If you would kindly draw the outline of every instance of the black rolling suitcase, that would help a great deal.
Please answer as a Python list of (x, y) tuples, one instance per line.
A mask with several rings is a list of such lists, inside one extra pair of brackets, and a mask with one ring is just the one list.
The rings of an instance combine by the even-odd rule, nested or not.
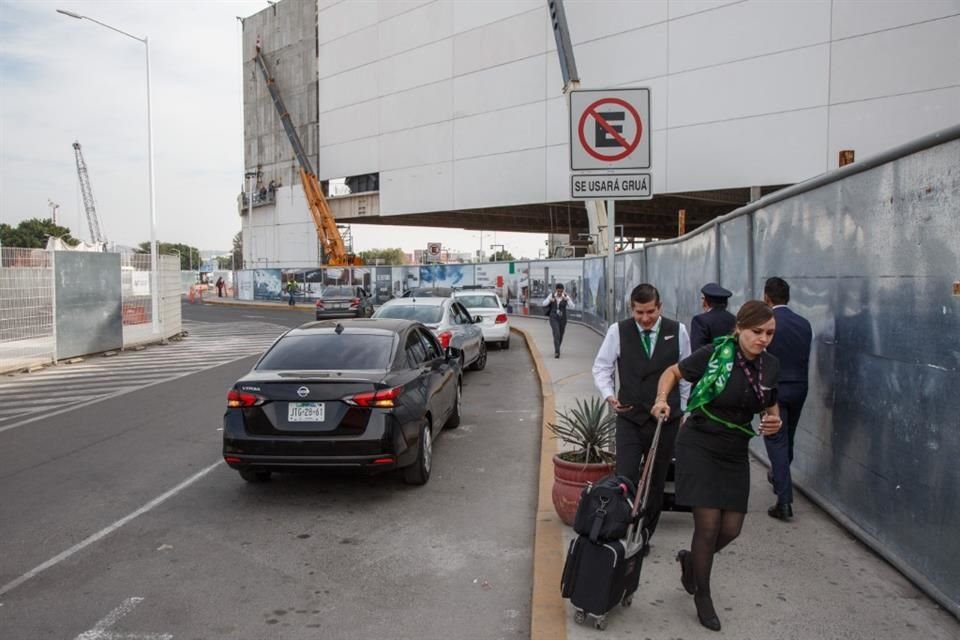
[(607, 627), (607, 614), (619, 604), (626, 608), (630, 606), (639, 583), (643, 559), (645, 507), (648, 501), (650, 482), (662, 424), (660, 419), (657, 426), (649, 454), (645, 459), (637, 499), (634, 503), (632, 514), (634, 519), (623, 539), (592, 542), (588, 536), (580, 535), (571, 542), (562, 575), (561, 586), (562, 597), (570, 599), (575, 609), (575, 622), (581, 624), (586, 621), (588, 615), (594, 618), (594, 627), (601, 631)]

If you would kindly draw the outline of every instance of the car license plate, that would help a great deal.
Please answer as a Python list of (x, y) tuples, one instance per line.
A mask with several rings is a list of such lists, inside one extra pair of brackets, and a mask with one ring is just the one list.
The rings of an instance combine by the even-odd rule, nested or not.
[(325, 403), (289, 403), (288, 408), (288, 422), (323, 422), (325, 419)]

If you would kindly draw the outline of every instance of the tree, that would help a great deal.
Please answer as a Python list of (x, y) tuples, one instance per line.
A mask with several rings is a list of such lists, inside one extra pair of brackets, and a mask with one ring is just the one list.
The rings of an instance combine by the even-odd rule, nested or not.
[(406, 260), (406, 256), (402, 249), (398, 248), (391, 248), (387, 249), (374, 249), (360, 252), (360, 256), (366, 265), (374, 265), (378, 264), (387, 265), (400, 265), (404, 264)]
[[(158, 242), (158, 250), (160, 255), (169, 255), (175, 253), (179, 253), (180, 257), (180, 268), (185, 271), (188, 270), (198, 271), (202, 263), (199, 250), (196, 248), (180, 243), (170, 243)], [(138, 253), (150, 255), (151, 251), (150, 242), (143, 242), (138, 245)]]
[(238, 269), (238, 270), (243, 268), (243, 243), (242, 230), (234, 236), (232, 245), (233, 263), (233, 268)]
[(501, 250), (494, 253), (492, 259), (494, 262), (505, 261), (509, 262), (515, 260), (515, 258), (510, 252), (505, 250)]
[(52, 219), (32, 218), (19, 223), (17, 227), (13, 227), (7, 224), (0, 224), (0, 245), (7, 247), (34, 248), (45, 248), (47, 244), (47, 238), (52, 236), (61, 238), (67, 245), (76, 246), (80, 242), (71, 236), (68, 228), (54, 224)]

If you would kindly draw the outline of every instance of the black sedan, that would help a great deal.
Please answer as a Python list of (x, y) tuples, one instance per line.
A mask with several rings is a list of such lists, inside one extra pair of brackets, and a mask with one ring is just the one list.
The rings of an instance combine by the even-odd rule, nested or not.
[(356, 317), (360, 318), (373, 316), (374, 308), (372, 296), (362, 287), (356, 286), (336, 285), (325, 287), (315, 302), (315, 312), (317, 320), (340, 317)]
[(433, 441), (441, 429), (459, 426), (462, 402), (462, 376), (457, 349), (444, 350), (430, 331), (420, 323), (403, 320), (358, 319), (307, 323), (284, 334), (228, 392), (223, 434), (224, 460), (248, 482), (268, 481), (272, 472), (316, 468), (350, 468), (372, 472), (402, 468), (406, 483), (421, 485), (428, 481), (432, 467)]

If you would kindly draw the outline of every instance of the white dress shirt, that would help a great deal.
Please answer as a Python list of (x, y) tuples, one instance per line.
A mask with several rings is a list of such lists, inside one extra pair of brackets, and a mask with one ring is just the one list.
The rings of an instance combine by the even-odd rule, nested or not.
[[(567, 305), (567, 309), (574, 309), (575, 307), (570, 298), (564, 293), (562, 296), (561, 301), (566, 301)], [(542, 306), (547, 307), (551, 302), (554, 298), (554, 294), (550, 294), (543, 300)]]
[[(615, 323), (609, 327), (594, 362), (592, 370), (595, 385), (603, 398), (616, 397), (615, 388), (615, 382), (617, 367), (617, 362), (620, 356), (620, 348), (619, 325)], [(691, 354), (690, 338), (684, 324), (679, 322), (679, 359), (682, 360)], [(685, 410), (690, 391), (690, 383), (684, 380), (680, 380), (681, 410)], [(652, 357), (658, 338), (663, 318), (659, 318), (652, 329), (650, 354)], [(639, 333), (644, 331), (639, 324), (634, 323)]]

